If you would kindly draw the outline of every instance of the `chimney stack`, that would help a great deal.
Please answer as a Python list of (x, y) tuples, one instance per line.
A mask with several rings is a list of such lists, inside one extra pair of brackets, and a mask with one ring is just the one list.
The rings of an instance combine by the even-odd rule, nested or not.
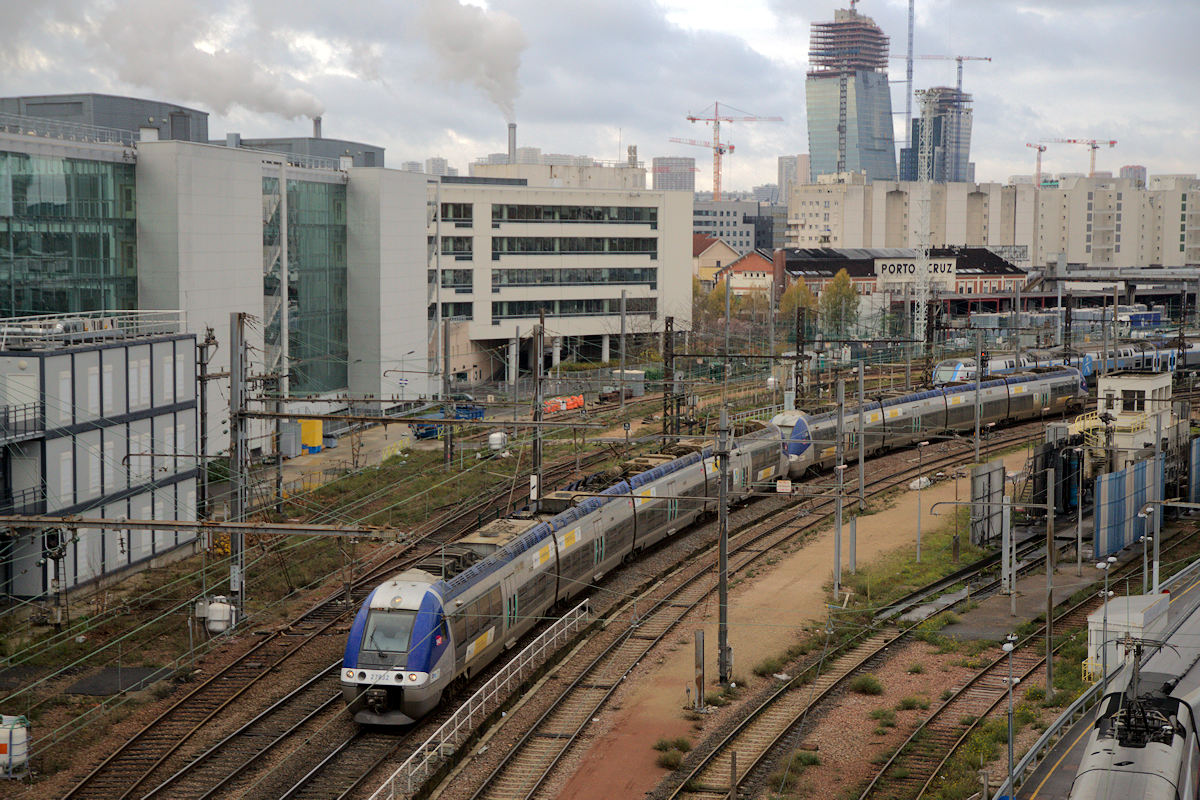
[(516, 123), (508, 123), (508, 164), (517, 164)]
[(322, 139), (322, 118), (320, 115), (313, 117), (313, 138)]

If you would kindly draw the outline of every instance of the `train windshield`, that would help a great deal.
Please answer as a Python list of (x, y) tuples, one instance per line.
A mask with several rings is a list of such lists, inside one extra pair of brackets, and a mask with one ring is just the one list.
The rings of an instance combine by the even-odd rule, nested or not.
[(935, 367), (934, 374), (934, 384), (943, 384), (964, 379), (973, 365), (965, 362), (955, 360), (941, 362)]
[(409, 642), (416, 615), (414, 610), (372, 610), (369, 615), (363, 637), (363, 649), (384, 653), (406, 653), (409, 648)]

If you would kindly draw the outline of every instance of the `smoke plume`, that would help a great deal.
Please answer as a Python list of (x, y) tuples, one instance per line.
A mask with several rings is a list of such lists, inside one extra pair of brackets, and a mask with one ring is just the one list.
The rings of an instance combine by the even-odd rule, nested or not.
[(426, 30), (428, 41), (437, 57), (440, 77), (449, 81), (472, 84), (482, 90), (501, 111), (509, 122), (515, 121), (515, 103), (519, 90), (518, 72), (522, 52), (527, 44), (519, 23), (510, 15), (496, 11), (486, 11), (475, 6), (464, 5), (457, 0), (428, 0), (419, 20)]

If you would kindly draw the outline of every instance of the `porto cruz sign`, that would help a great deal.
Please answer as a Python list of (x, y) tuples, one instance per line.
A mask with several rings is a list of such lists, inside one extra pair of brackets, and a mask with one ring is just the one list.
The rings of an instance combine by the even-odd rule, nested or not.
[[(913, 284), (916, 280), (916, 258), (876, 258), (875, 263), (876, 283), (881, 286), (890, 285)], [(953, 289), (955, 285), (956, 273), (956, 259), (946, 259), (930, 259), (929, 271), (931, 285)]]

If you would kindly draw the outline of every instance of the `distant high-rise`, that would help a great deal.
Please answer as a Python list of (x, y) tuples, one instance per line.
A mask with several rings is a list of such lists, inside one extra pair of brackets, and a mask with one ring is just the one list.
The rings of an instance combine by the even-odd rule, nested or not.
[[(970, 142), (972, 118), (971, 95), (951, 87), (933, 87), (929, 91), (933, 98), (934, 108), (932, 120), (930, 177), (933, 182), (974, 182), (974, 164), (969, 161)], [(900, 150), (900, 181), (915, 181), (919, 179), (919, 169), (917, 155), (923, 125), (921, 117), (913, 117), (911, 133), (911, 146)]]
[(786, 205), (793, 186), (807, 184), (810, 178), (809, 156), (805, 154), (779, 156), (777, 172), (778, 202)]
[(836, 10), (834, 22), (813, 23), (810, 42), (810, 68), (806, 82), (810, 169), (810, 180), (814, 181), (818, 175), (849, 172), (864, 173), (869, 180), (895, 180), (897, 176), (890, 91), (887, 70), (889, 40), (871, 18), (859, 14), (853, 8)]
[(691, 157), (654, 157), (652, 161), (653, 187), (654, 191), (680, 191), (695, 192), (695, 159)]
[(440, 157), (432, 157), (425, 160), (425, 172), (430, 175), (445, 176), (449, 174), (449, 167), (447, 159)]
[(1119, 176), (1122, 179), (1129, 179), (1133, 181), (1135, 187), (1141, 188), (1145, 188), (1147, 184), (1147, 170), (1145, 166), (1137, 165), (1128, 165), (1120, 167)]

